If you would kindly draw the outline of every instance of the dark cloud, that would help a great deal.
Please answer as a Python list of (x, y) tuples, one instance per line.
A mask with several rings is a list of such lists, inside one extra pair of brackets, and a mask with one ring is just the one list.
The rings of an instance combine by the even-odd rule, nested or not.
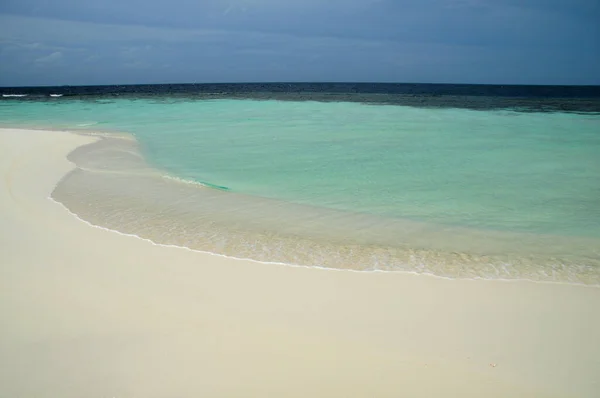
[[(92, 3), (79, 0), (3, 0), (0, 7), (0, 84), (25, 84), (24, 80), (51, 81), (63, 79), (61, 72), (45, 77), (34, 66), (37, 59), (60, 51), (63, 76), (104, 83), (121, 82), (133, 78), (143, 81), (214, 81), (310, 80), (428, 81), (599, 84), (600, 80), (600, 10), (598, 1), (517, 0), (328, 0), (181, 0), (159, 1), (137, 0), (107, 0)], [(90, 64), (102, 65), (96, 71)]]

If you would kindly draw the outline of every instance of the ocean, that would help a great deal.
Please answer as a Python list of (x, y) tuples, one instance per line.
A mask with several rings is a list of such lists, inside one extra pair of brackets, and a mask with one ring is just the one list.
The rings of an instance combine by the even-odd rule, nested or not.
[(293, 84), (263, 84), (0, 88), (0, 126), (69, 130), (99, 136), (100, 142), (77, 149), (68, 156), (78, 167), (59, 183), (51, 196), (81, 218), (93, 224), (167, 244), (259, 261), (362, 271), (407, 271), (453, 278), (518, 279), (600, 285), (600, 87), (436, 85), (416, 84)]

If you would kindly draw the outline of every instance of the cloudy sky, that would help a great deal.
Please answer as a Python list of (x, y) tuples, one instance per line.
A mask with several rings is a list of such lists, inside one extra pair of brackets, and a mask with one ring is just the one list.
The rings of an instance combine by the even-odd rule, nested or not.
[(29, 85), (161, 83), (176, 82), (332, 81), (552, 84), (600, 84), (600, 0), (95, 0), (0, 0), (0, 86)]

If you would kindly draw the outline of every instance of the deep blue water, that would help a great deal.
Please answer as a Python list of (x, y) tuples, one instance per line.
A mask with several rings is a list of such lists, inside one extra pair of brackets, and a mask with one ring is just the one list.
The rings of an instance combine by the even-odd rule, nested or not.
[(502, 109), (517, 109), (521, 111), (548, 112), (600, 112), (600, 86), (555, 86), (438, 84), (392, 83), (250, 83), (224, 84), (176, 84), (142, 85), (80, 86), (41, 87), (12, 87), (0, 88), (0, 95), (27, 94), (21, 100), (37, 100), (57, 94), (67, 97), (75, 97), (92, 99), (116, 97), (178, 97), (184, 99), (260, 99), (302, 101), (338, 101), (401, 105), (421, 107), (461, 108), (481, 110)]

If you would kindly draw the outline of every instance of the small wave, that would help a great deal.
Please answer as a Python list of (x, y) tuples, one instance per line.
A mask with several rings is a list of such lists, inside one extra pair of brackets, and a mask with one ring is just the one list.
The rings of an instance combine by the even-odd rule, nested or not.
[[(274, 265), (296, 268), (302, 268), (315, 269), (321, 272), (338, 272), (368, 274), (378, 273), (385, 274), (396, 274), (413, 275), (417, 276), (451, 281), (456, 280), (475, 280), (490, 281), (504, 283), (519, 283), (523, 282), (537, 284), (562, 285), (583, 287), (600, 288), (599, 284), (588, 284), (580, 282), (570, 281), (553, 281), (539, 280), (527, 278), (507, 278), (472, 276), (473, 277), (465, 276), (454, 277), (439, 275), (433, 273), (414, 270), (401, 270), (365, 269), (359, 270), (355, 269), (335, 268), (323, 266), (306, 265), (288, 262), (259, 260), (247, 257), (240, 257), (204, 250), (196, 249), (182, 245), (155, 242), (154, 240), (132, 233), (128, 233), (102, 226), (88, 221), (71, 210), (62, 202), (54, 198), (51, 194), (47, 199), (60, 206), (69, 214), (77, 220), (91, 227), (126, 237), (138, 239), (154, 246), (162, 247), (204, 254), (216, 257), (227, 258), (236, 261), (246, 261), (259, 264)], [(171, 178), (176, 179), (176, 177), (163, 176), (166, 178)]]
[(29, 95), (26, 94), (2, 94), (2, 96), (7, 98), (10, 97), (25, 97)]
[(64, 95), (62, 94), (50, 94), (50, 97), (61, 97)]
[(222, 186), (205, 182), (200, 183), (207, 187), (219, 190), (225, 191), (229, 191), (231, 189), (225, 186)]
[(180, 183), (191, 185), (195, 185), (207, 188), (211, 188), (226, 191), (231, 190), (227, 187), (209, 183), (204, 182), (200, 182), (192, 180), (186, 179), (181, 178), (168, 175), (163, 175), (162, 177), (166, 179), (172, 180), (177, 182)]
[[(132, 134), (123, 132), (102, 131), (98, 131), (83, 129), (71, 129), (70, 132), (80, 135), (98, 137), (106, 138), (123, 140), (132, 141), (136, 141), (135, 137)], [(86, 126), (78, 125), (78, 127), (84, 127)]]
[(77, 124), (77, 127), (87, 127), (91, 126), (96, 125), (99, 123), (97, 122), (87, 122), (89, 123), (85, 123)]

